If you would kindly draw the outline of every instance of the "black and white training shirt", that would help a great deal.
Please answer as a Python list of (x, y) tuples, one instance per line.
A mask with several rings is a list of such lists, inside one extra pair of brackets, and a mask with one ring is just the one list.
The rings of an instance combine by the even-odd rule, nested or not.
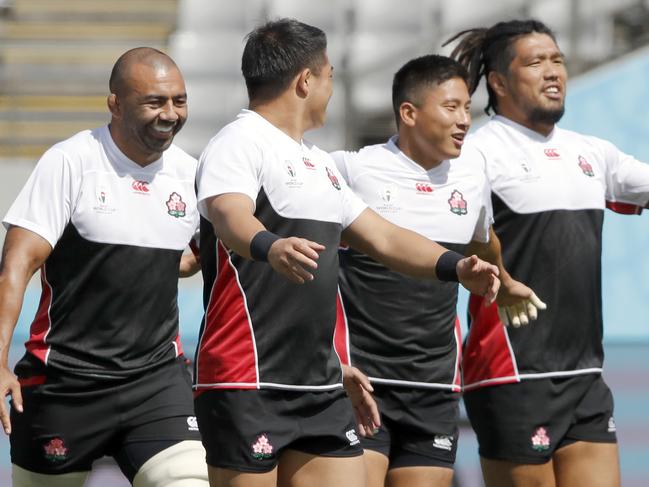
[(27, 367), (36, 359), (52, 369), (95, 378), (114, 378), (136, 374), (170, 360), (182, 353), (178, 336), (177, 286), (180, 256), (196, 230), (198, 222), (194, 184), (197, 161), (173, 144), (159, 160), (143, 167), (128, 159), (113, 142), (108, 126), (96, 129), (84, 131), (52, 147), (44, 154), (4, 220), (5, 226), (15, 225), (36, 233), (49, 242), (53, 250), (41, 269), (42, 295), (26, 346), (27, 354), (16, 368)]
[(534, 323), (520, 328), (506, 328), (499, 322), (495, 306), (484, 308), (479, 297), (472, 296), (470, 303), (471, 326), (463, 361), (465, 389), (529, 379), (600, 373), (603, 361), (602, 338), (601, 255), (604, 209), (608, 207), (620, 213), (638, 214), (649, 199), (649, 166), (621, 152), (609, 142), (556, 127), (545, 137), (503, 117), (495, 116), (468, 139), (467, 144), (476, 148), (484, 157), (491, 186), (495, 221), (494, 228), (502, 244), (504, 264), (513, 277), (529, 285), (548, 306)]
[[(461, 336), (456, 311), (457, 283), (412, 278), (388, 269), (368, 256), (350, 249), (340, 251), (340, 288), (350, 342), (336, 341), (340, 355), (367, 374), (374, 383), (444, 389), (459, 391), (461, 387), (459, 369), (461, 353)], [(406, 156), (398, 147), (394, 136), (387, 143), (365, 147), (358, 152), (334, 152), (332, 156), (351, 189), (375, 211), (393, 223), (418, 233), (447, 247), (463, 253), (467, 244), (474, 240), (487, 243), (491, 219), (490, 193), (486, 180), (482, 157), (474, 151), (465, 149), (459, 158), (445, 161), (428, 171)]]
[[(201, 328), (196, 360), (195, 387), (198, 391), (209, 389), (246, 389), (273, 388), (289, 390), (327, 390), (341, 387), (341, 366), (333, 346), (334, 334), (339, 317), (336, 304), (338, 268), (337, 250), (342, 230), (352, 223), (367, 206), (349, 190), (328, 153), (306, 142), (297, 142), (254, 111), (243, 110), (235, 121), (226, 126), (211, 140), (200, 158), (197, 180), (199, 207), (201, 214), (201, 260), (204, 276), (204, 297), (205, 313)], [(298, 236), (323, 244), (326, 248), (320, 255), (314, 280), (302, 285), (294, 284), (273, 270), (268, 263), (251, 261), (240, 257), (214, 236), (214, 230), (208, 220), (205, 205), (206, 199), (226, 193), (246, 194), (255, 204), (254, 216), (270, 231), (282, 237)]]

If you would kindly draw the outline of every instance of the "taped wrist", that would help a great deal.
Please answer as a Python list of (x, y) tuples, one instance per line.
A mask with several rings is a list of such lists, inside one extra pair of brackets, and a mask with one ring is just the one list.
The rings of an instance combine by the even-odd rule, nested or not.
[(254, 261), (268, 262), (268, 255), (270, 248), (274, 242), (280, 238), (279, 236), (271, 232), (265, 230), (257, 233), (250, 242), (250, 254)]
[(456, 252), (449, 250), (442, 254), (437, 261), (435, 270), (438, 280), (443, 281), (459, 282), (457, 271), (457, 263), (464, 258), (464, 256)]

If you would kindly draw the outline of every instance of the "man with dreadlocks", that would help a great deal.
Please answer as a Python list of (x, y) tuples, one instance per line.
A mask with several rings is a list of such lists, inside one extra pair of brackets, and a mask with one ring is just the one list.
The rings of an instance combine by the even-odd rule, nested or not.
[(471, 93), (485, 76), (489, 98), (487, 113), (493, 110), (496, 114), (466, 142), (483, 154), (491, 187), (496, 233), (502, 243), (504, 264), (515, 278), (527, 283), (546, 299), (548, 309), (534, 327), (504, 328), (494, 307), (480, 307), (481, 298), (473, 296), (469, 306), (472, 322), (463, 362), (466, 408), (478, 438), (486, 486), (554, 486), (581, 485), (614, 487), (620, 483), (612, 394), (602, 379), (601, 237), (604, 208), (631, 214), (639, 213), (649, 200), (649, 168), (606, 141), (555, 127), (563, 114), (567, 75), (563, 56), (550, 29), (538, 21), (504, 21), (486, 29), (473, 29), (460, 33), (448, 42), (461, 39), (452, 55), (469, 69)]

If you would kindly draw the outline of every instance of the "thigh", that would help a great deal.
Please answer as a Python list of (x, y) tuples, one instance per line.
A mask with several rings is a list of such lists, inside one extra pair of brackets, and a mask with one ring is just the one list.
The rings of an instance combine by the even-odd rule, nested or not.
[(392, 469), (388, 472), (386, 486), (391, 487), (433, 486), (438, 487), (451, 487), (453, 478), (453, 469), (444, 467), (404, 467)]
[(216, 467), (208, 465), (208, 471), (210, 487), (275, 487), (277, 484), (277, 467), (267, 472), (262, 472), (254, 473)]
[(278, 477), (277, 486), (282, 487), (327, 487), (332, 486), (365, 487), (366, 483), (365, 464), (362, 456), (346, 457), (327, 457), (309, 454), (304, 452), (287, 449), (282, 453), (278, 469)]
[(384, 487), (388, 470), (389, 462), (388, 456), (373, 450), (365, 449), (363, 456), (366, 471), (367, 487)]
[(62, 379), (47, 378), (43, 384), (33, 385), (22, 389), (24, 408), (23, 414), (11, 409), (12, 433), (10, 437), (12, 463), (28, 471), (47, 475), (90, 471), (93, 461), (107, 454), (113, 441), (119, 417), (115, 404), (110, 397), (92, 394), (89, 398), (83, 389), (77, 389), (74, 384), (66, 385)]
[(558, 487), (619, 487), (621, 482), (618, 447), (616, 443), (596, 443), (580, 441), (569, 445), (556, 451), (553, 457), (554, 469)]
[(485, 487), (556, 487), (552, 461), (549, 461), (543, 464), (523, 464), (500, 460), (489, 459), (481, 457), (481, 465)]

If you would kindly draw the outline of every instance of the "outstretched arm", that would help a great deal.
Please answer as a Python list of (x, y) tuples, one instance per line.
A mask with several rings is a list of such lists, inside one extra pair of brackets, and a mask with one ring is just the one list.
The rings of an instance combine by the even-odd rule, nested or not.
[(206, 200), (209, 217), (217, 235), (227, 246), (242, 257), (257, 260), (268, 261), (275, 271), (283, 275), (293, 282), (299, 284), (312, 280), (313, 276), (309, 271), (317, 268), (318, 253), (325, 249), (323, 245), (305, 239), (296, 237), (281, 238), (267, 231), (263, 225), (254, 215), (254, 203), (248, 196), (241, 193), (226, 193)]
[(496, 300), (501, 321), (506, 325), (517, 327), (528, 324), (530, 320), (535, 320), (538, 315), (538, 310), (545, 310), (547, 306), (535, 294), (531, 288), (512, 278), (503, 265), (500, 242), (492, 226), (489, 231), (489, 242), (485, 243), (474, 241), (467, 248), (467, 254), (475, 254), (481, 258), (497, 266), (500, 272), (501, 288)]
[[(21, 389), (16, 377), (8, 368), (8, 359), (9, 349), (14, 330), (19, 317), (27, 284), (38, 268), (42, 266), (52, 249), (48, 241), (35, 233), (20, 227), (13, 226), (8, 230), (5, 240), (0, 271), (0, 397), (11, 396), (16, 410), (22, 413), (22, 402)], [(11, 433), (10, 417), (4, 400), (0, 400), (0, 420), (6, 435)]]
[(464, 258), (418, 234), (395, 225), (384, 219), (370, 209), (366, 209), (343, 231), (343, 238), (352, 247), (366, 254), (390, 268), (413, 277), (458, 281), (471, 292), (486, 297), (488, 302), (494, 302), (500, 283), (497, 276), (499, 271), (497, 267), (481, 260), (475, 256)]

